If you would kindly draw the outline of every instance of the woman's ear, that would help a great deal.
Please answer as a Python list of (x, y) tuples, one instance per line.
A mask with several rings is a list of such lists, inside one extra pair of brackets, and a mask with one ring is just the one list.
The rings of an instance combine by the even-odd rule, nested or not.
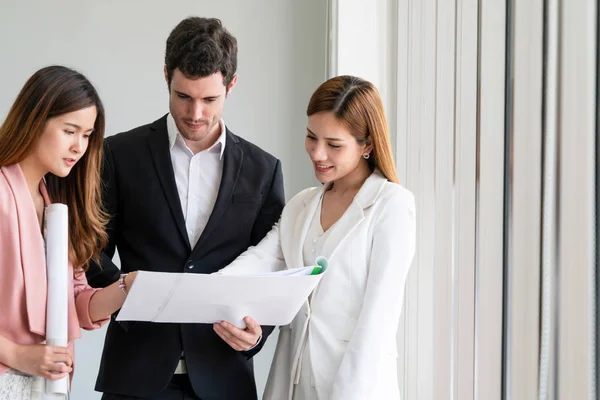
[(365, 147), (363, 153), (369, 153), (369, 154), (373, 151), (374, 147), (372, 143), (372, 141), (370, 137), (366, 139), (365, 143)]

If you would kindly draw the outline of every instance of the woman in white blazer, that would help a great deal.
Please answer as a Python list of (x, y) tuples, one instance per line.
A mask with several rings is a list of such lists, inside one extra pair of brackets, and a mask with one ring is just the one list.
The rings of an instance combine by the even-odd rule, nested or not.
[[(329, 269), (291, 324), (282, 326), (263, 399), (274, 400), (351, 400), (391, 400), (400, 398), (397, 375), (397, 358), (396, 335), (403, 301), (405, 282), (415, 250), (415, 212), (413, 194), (398, 184), (382, 102), (376, 88), (369, 82), (350, 76), (339, 76), (324, 82), (312, 96), (307, 109), (308, 122), (305, 146), (317, 178), (324, 185), (299, 192), (286, 206), (279, 221), (268, 235), (256, 246), (250, 248), (221, 272), (227, 274), (272, 271), (314, 264), (316, 257), (323, 256), (329, 260)], [(215, 324), (215, 331), (232, 346), (242, 351), (248, 348), (247, 333), (228, 324)]]

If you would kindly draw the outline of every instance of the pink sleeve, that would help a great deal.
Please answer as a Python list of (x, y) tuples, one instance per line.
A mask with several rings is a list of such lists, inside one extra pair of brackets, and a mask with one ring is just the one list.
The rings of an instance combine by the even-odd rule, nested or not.
[(88, 285), (85, 273), (80, 271), (74, 274), (73, 287), (74, 291), (75, 305), (79, 321), (80, 327), (86, 330), (93, 330), (99, 328), (111, 319), (109, 315), (102, 319), (97, 321), (92, 321), (90, 317), (89, 306), (90, 301), (93, 294), (100, 289), (95, 289)]

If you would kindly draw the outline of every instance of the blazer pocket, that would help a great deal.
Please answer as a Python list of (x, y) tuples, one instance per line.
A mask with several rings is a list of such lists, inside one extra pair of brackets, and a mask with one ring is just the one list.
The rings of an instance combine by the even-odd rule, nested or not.
[(233, 194), (232, 199), (233, 203), (258, 203), (262, 202), (262, 194)]
[(137, 321), (117, 321), (116, 318), (117, 318), (120, 311), (121, 310), (117, 310), (117, 311), (112, 314), (111, 313), (111, 318), (112, 322), (111, 323), (115, 322), (114, 323), (119, 326), (125, 331), (128, 332), (135, 325)]

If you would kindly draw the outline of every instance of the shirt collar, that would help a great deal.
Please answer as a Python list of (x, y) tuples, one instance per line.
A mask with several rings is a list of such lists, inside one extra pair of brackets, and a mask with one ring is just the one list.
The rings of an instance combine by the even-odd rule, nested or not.
[[(189, 150), (177, 128), (175, 121), (170, 112), (167, 117), (167, 128), (169, 143), (169, 149), (172, 150), (175, 145), (178, 141), (178, 137), (180, 142), (185, 148)], [(219, 158), (222, 160), (225, 148), (226, 142), (226, 127), (222, 118), (219, 122), (221, 130), (221, 134), (212, 146), (205, 150), (209, 152), (215, 151), (218, 149), (220, 154)]]

